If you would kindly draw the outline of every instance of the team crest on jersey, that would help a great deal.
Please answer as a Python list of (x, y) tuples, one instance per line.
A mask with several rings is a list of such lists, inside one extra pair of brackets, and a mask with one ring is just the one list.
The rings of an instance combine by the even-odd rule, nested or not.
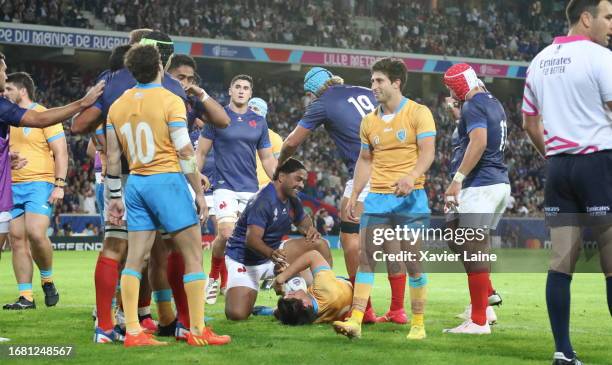
[(251, 120), (248, 122), (250, 127), (255, 128), (257, 126), (257, 122), (255, 120)]
[(31, 128), (29, 127), (24, 127), (23, 129), (22, 127), (23, 134), (26, 136), (28, 136), (31, 131)]
[(400, 130), (396, 132), (396, 137), (399, 141), (403, 143), (406, 139), (406, 131), (403, 129)]
[(374, 145), (378, 145), (380, 143), (380, 139), (378, 135), (376, 135), (375, 137), (374, 135), (373, 143)]

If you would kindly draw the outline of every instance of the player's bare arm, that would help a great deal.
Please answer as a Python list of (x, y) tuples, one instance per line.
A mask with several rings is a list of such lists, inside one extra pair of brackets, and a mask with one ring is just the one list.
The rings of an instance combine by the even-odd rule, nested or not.
[[(202, 171), (205, 165), (207, 155), (212, 147), (213, 141), (204, 137), (200, 136), (198, 141), (198, 145), (196, 151), (196, 160), (198, 171)], [(204, 174), (200, 173), (200, 178), (202, 181), (203, 188), (206, 192), (210, 186), (210, 183), (208, 179)]]
[(263, 167), (266, 173), (270, 179), (273, 179), (274, 173), (276, 169), (277, 165), (277, 161), (273, 154), (271, 146), (267, 148), (263, 148), (258, 150), (257, 152)]
[(94, 106), (90, 106), (78, 114), (74, 117), (71, 126), (71, 132), (75, 134), (84, 134), (93, 132), (99, 125), (103, 123), (103, 119), (101, 117), (102, 113), (101, 110)]
[(286, 268), (285, 268), (283, 272), (276, 276), (275, 283), (280, 284), (284, 283), (291, 278), (295, 276), (304, 270), (316, 268), (322, 266), (327, 266), (329, 265), (323, 256), (317, 250), (312, 250), (305, 253), (299, 257)]
[[(68, 154), (66, 138), (59, 138), (49, 143), (49, 147), (53, 153), (55, 169), (55, 177), (56, 181), (61, 179), (61, 181), (65, 183), (68, 167)], [(48, 200), (50, 204), (55, 204), (64, 197), (64, 186), (56, 184)]]
[(418, 156), (415, 167), (413, 169), (407, 176), (397, 181), (394, 185), (396, 188), (394, 193), (398, 196), (405, 196), (411, 193), (414, 188), (415, 181), (427, 172), (431, 166), (435, 157), (435, 137), (431, 136), (432, 137), (427, 137), (417, 140)]
[(298, 231), (305, 236), (308, 242), (314, 242), (315, 240), (320, 238), (320, 234), (314, 226), (312, 221), (308, 215), (305, 215), (304, 219), (297, 225)]
[(367, 184), (370, 178), (372, 169), (372, 152), (369, 146), (363, 146), (360, 152), (358, 160), (356, 163), (353, 180), (353, 190), (346, 207), (346, 214), (348, 219), (353, 222), (358, 222), (359, 218), (356, 212), (355, 207), (359, 196)]
[(286, 263), (286, 257), (282, 249), (275, 250), (268, 246), (263, 240), (264, 228), (256, 225), (248, 225), (247, 229), (246, 238), (246, 246), (251, 249), (257, 252), (266, 257), (270, 258), (273, 262), (282, 264)]
[[(478, 163), (486, 149), (487, 145), (487, 130), (484, 128), (474, 128), (469, 134), (469, 142), (465, 152), (464, 157), (457, 171), (460, 175), (457, 176), (468, 176)], [(450, 206), (454, 206), (458, 204), (457, 198), (462, 188), (461, 178), (454, 178), (445, 193), (445, 199)]]
[(294, 155), (300, 145), (307, 139), (311, 132), (309, 129), (299, 126), (297, 126), (288, 136), (283, 143), (280, 154), (278, 158), (278, 166), (282, 165), (286, 160)]
[(114, 128), (107, 128), (107, 174), (105, 182), (109, 187), (111, 199), (109, 205), (109, 219), (112, 224), (120, 226), (122, 223), (122, 219), (125, 209), (121, 197), (121, 149)]
[(545, 140), (544, 136), (543, 125), (541, 122), (541, 116), (537, 115), (531, 116), (523, 113), (523, 128), (526, 132), (530, 140), (540, 155), (543, 157), (545, 156)]
[(28, 110), (23, 116), (18, 126), (25, 127), (43, 128), (55, 124), (60, 123), (93, 104), (102, 93), (105, 85), (105, 81), (101, 81), (90, 89), (85, 96), (81, 99), (64, 106), (50, 109), (40, 112), (33, 110)]
[(204, 120), (218, 128), (226, 128), (230, 122), (230, 118), (227, 114), (224, 109), (216, 100), (209, 96), (205, 90), (194, 84), (192, 84), (185, 88), (185, 92), (189, 95), (195, 95), (204, 106), (204, 110), (202, 114)]

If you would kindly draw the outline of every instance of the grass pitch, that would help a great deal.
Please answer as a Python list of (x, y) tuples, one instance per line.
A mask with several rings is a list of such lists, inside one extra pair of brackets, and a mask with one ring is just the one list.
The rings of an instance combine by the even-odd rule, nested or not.
[[(54, 267), (55, 281), (61, 296), (58, 307), (45, 308), (42, 290), (35, 279), (34, 287), (38, 309), (26, 311), (0, 311), (0, 337), (11, 337), (11, 344), (48, 345), (73, 345), (75, 353), (72, 358), (0, 358), (0, 364), (40, 364), (53, 363), (90, 364), (163, 364), (171, 362), (185, 364), (419, 364), (549, 364), (552, 358), (553, 342), (549, 327), (544, 294), (545, 274), (493, 274), (495, 288), (503, 295), (504, 303), (497, 311), (499, 321), (490, 336), (455, 336), (442, 333), (442, 329), (457, 326), (461, 321), (453, 317), (462, 311), (469, 300), (466, 274), (430, 274), (429, 295), (425, 317), (428, 339), (417, 342), (405, 340), (409, 327), (392, 324), (364, 325), (362, 339), (350, 341), (334, 333), (330, 325), (316, 325), (304, 327), (288, 327), (280, 325), (270, 317), (254, 317), (242, 323), (229, 322), (223, 316), (223, 296), (217, 304), (206, 308), (206, 314), (214, 319), (208, 323), (219, 333), (232, 335), (231, 345), (220, 347), (193, 348), (173, 340), (169, 346), (161, 348), (138, 348), (126, 349), (117, 344), (97, 345), (92, 342), (93, 328), (91, 314), (95, 301), (93, 274), (97, 252), (55, 252)], [(572, 286), (572, 341), (579, 355), (586, 364), (612, 364), (612, 323), (605, 299), (605, 283), (601, 274), (576, 274)], [(17, 294), (9, 253), (5, 253), (0, 262), (0, 305), (13, 301)], [(376, 280), (373, 296), (374, 307), (379, 315), (389, 307), (390, 291), (386, 278), (381, 273)], [(275, 299), (273, 291), (259, 293), (258, 305), (274, 305)], [(334, 251), (336, 274), (344, 274), (342, 251)], [(205, 268), (209, 268), (209, 251), (205, 257)]]

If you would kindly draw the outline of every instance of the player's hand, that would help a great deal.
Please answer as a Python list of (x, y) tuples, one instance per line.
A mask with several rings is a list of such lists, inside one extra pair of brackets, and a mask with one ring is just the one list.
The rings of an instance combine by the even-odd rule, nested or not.
[(82, 108), (85, 108), (90, 106), (95, 103), (98, 98), (102, 95), (105, 85), (105, 81), (101, 79), (95, 86), (90, 89), (84, 97), (80, 100), (80, 104)]
[(289, 266), (287, 263), (283, 263), (279, 262), (274, 265), (274, 275), (277, 276), (279, 275), (286, 270)]
[(414, 185), (416, 179), (411, 172), (409, 174), (405, 176), (396, 182), (392, 185), (395, 189), (394, 194), (399, 197), (408, 196), (414, 189)]
[(345, 209), (346, 211), (346, 216), (348, 220), (354, 223), (358, 223), (359, 221), (359, 216), (357, 215), (356, 208), (356, 201), (357, 199), (351, 196), (351, 197), (348, 202)]
[(321, 234), (318, 231), (314, 226), (310, 226), (306, 233), (306, 241), (310, 243), (314, 243), (317, 240), (321, 238)]
[(459, 194), (461, 190), (461, 184), (458, 182), (453, 180), (445, 192), (445, 211), (455, 209), (459, 204)]
[(24, 167), (28, 162), (28, 160), (20, 156), (18, 152), (9, 152), (9, 154), (11, 165), (11, 169), (14, 170), (18, 170)]
[(279, 248), (273, 251), (271, 256), (271, 260), (276, 263), (279, 264), (283, 265), (284, 264), (288, 264), (287, 261), (286, 255), (284, 250)]
[(461, 109), (460, 109), (458, 101), (451, 97), (446, 97), (445, 100), (447, 107), (448, 110), (451, 115), (454, 119), (455, 120), (459, 119), (461, 116)]
[(278, 276), (274, 279), (273, 288), (276, 294), (280, 296), (282, 296), (286, 293), (284, 293), (283, 283), (279, 280)]
[(196, 96), (199, 100), (203, 99), (205, 95), (207, 95), (206, 91), (198, 86), (194, 84), (193, 84), (184, 88), (184, 90), (188, 96), (189, 95)]
[(202, 186), (202, 191), (205, 192), (209, 190), (211, 185), (209, 179), (204, 174), (200, 173), (201, 184)]
[(203, 195), (200, 195), (196, 197), (195, 201), (199, 218), (201, 224), (204, 224), (208, 218), (208, 208), (205, 199)]
[(55, 186), (48, 200), (49, 203), (53, 205), (60, 201), (64, 198), (64, 188)]
[(123, 217), (125, 210), (124, 205), (121, 199), (111, 199), (108, 207), (109, 217), (110, 222), (114, 225), (119, 226), (123, 225)]

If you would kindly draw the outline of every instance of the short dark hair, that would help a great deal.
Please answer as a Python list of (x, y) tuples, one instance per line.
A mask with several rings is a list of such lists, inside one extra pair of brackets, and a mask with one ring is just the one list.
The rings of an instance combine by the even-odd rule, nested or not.
[(152, 45), (135, 45), (125, 54), (125, 65), (139, 83), (149, 83), (155, 80), (159, 72), (159, 68), (161, 61), (160, 54), (156, 47)]
[(404, 63), (401, 59), (393, 57), (387, 57), (378, 60), (372, 65), (371, 70), (373, 72), (381, 72), (385, 74), (390, 80), (392, 83), (396, 80), (400, 80), (400, 90), (403, 90), (407, 81), (407, 69)]
[(306, 169), (302, 162), (294, 158), (289, 158), (288, 160), (284, 162), (281, 166), (278, 167), (273, 177), (273, 180), (278, 180), (280, 173), (282, 173), (289, 174), (302, 169), (306, 170)]
[(313, 307), (305, 307), (302, 301), (296, 298), (279, 298), (276, 311), (274, 313), (275, 317), (282, 323), (286, 325), (290, 325), (294, 326), (310, 324), (316, 320), (317, 316)]
[(126, 54), (131, 47), (131, 45), (128, 44), (124, 45), (118, 46), (113, 49), (109, 58), (109, 68), (111, 72), (116, 71), (124, 67), (124, 59)]
[(186, 66), (190, 67), (194, 69), (194, 71), (197, 70), (196, 62), (195, 61), (191, 56), (182, 54), (180, 55), (175, 54), (170, 60), (170, 64), (168, 68), (168, 71), (175, 69), (182, 66)]
[(34, 82), (32, 78), (28, 73), (24, 72), (16, 72), (8, 75), (6, 82), (14, 84), (17, 88), (21, 89), (25, 89), (29, 97), (32, 101), (35, 97), (35, 86)]
[(233, 77), (230, 83), (230, 85), (233, 85), (236, 81), (241, 80), (245, 80), (249, 82), (252, 89), (253, 87), (253, 79), (251, 76), (244, 74), (240, 74)]
[(606, 0), (571, 0), (566, 8), (566, 16), (568, 21), (570, 25), (574, 25), (579, 21), (581, 16), (584, 11), (588, 12), (595, 17), (597, 16), (598, 12), (597, 8), (600, 2), (604, 1)]

